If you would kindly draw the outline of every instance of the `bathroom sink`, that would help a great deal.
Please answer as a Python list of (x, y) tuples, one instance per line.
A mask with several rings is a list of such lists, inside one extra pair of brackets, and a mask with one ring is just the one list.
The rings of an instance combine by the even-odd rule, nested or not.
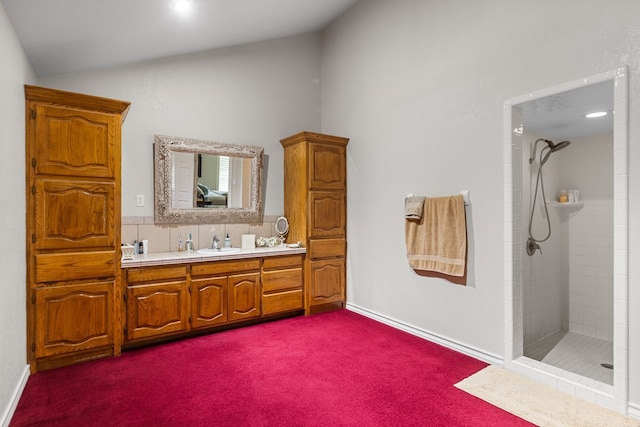
[(205, 248), (197, 250), (197, 253), (203, 254), (207, 254), (211, 255), (216, 254), (229, 254), (238, 252), (242, 249), (241, 248), (226, 247), (215, 249), (209, 248)]

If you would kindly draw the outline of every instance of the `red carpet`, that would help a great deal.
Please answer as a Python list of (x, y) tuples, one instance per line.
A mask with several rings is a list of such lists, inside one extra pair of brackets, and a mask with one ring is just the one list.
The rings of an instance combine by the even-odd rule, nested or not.
[(343, 310), (306, 317), (298, 317), (242, 328), (124, 353), (121, 357), (94, 361), (32, 375), (29, 379), (10, 426), (372, 426), (518, 426), (531, 424), (454, 387), (455, 383), (485, 367), (484, 363), (348, 311)]

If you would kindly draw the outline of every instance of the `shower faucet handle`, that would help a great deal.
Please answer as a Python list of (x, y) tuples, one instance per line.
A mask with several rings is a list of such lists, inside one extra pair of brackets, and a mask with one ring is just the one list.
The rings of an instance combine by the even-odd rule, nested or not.
[(542, 250), (539, 244), (531, 237), (527, 240), (527, 245), (526, 249), (529, 256), (533, 256), (535, 254), (536, 250), (539, 250), (542, 255)]

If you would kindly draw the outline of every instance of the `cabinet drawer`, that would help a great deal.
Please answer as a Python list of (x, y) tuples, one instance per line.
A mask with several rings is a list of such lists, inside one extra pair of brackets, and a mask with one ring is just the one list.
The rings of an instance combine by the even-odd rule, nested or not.
[(216, 275), (247, 271), (256, 270), (260, 269), (260, 259), (246, 259), (248, 260), (236, 261), (225, 261), (203, 264), (192, 264), (191, 271), (192, 276)]
[(264, 294), (287, 289), (302, 288), (303, 281), (302, 276), (302, 268), (294, 268), (292, 269), (282, 270), (263, 272), (262, 281), (263, 279), (262, 288)]
[(268, 257), (263, 260), (263, 270), (281, 268), (293, 267), (302, 265), (302, 255), (295, 255), (291, 256)]
[(272, 314), (289, 311), (302, 309), (303, 305), (302, 290), (294, 290), (285, 292), (267, 295), (263, 295), (263, 315), (267, 315)]
[(127, 273), (127, 284), (135, 283), (139, 283), (153, 281), (160, 281), (174, 279), (186, 279), (187, 266), (173, 266), (171, 267), (157, 267), (135, 268), (126, 269)]
[(311, 239), (309, 242), (309, 248), (308, 253), (310, 258), (315, 258), (344, 257), (346, 253), (346, 239)]
[(114, 251), (90, 251), (88, 252), (58, 253), (50, 254), (39, 254), (35, 255), (35, 270), (36, 282), (41, 283), (47, 282), (102, 278), (113, 278), (115, 275), (115, 257), (116, 255)]

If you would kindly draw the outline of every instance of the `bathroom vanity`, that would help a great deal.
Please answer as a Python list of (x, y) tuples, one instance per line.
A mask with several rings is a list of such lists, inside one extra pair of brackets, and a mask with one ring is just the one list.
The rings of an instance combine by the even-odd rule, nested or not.
[[(129, 107), (128, 102), (25, 85), (26, 110), (27, 288), (27, 360), (32, 372), (120, 354), (122, 349), (298, 314), (305, 314), (344, 306), (346, 262), (346, 138), (304, 132), (285, 139), (285, 213), (292, 222), (287, 238), (302, 243), (302, 247), (276, 246), (231, 251), (187, 252), (154, 252), (121, 260), (121, 127)], [(154, 148), (155, 222), (161, 224), (259, 224), (263, 219), (262, 181), (263, 171), (263, 148), (156, 135)], [(207, 192), (202, 201), (194, 185), (206, 163), (226, 160), (243, 179), (228, 179), (229, 183), (242, 182), (242, 186), (216, 189), (224, 195), (226, 206), (213, 209), (200, 206), (212, 200)], [(171, 188), (183, 188), (173, 172), (180, 165), (191, 165), (184, 183), (189, 199), (173, 199)]]
[(139, 255), (133, 260), (122, 260), (122, 292), (124, 303), (122, 308), (124, 348), (162, 340), (176, 338), (276, 317), (288, 314), (304, 314), (303, 293), (303, 264), (306, 248), (273, 247), (242, 250), (232, 254), (200, 254), (196, 252), (174, 252)]

